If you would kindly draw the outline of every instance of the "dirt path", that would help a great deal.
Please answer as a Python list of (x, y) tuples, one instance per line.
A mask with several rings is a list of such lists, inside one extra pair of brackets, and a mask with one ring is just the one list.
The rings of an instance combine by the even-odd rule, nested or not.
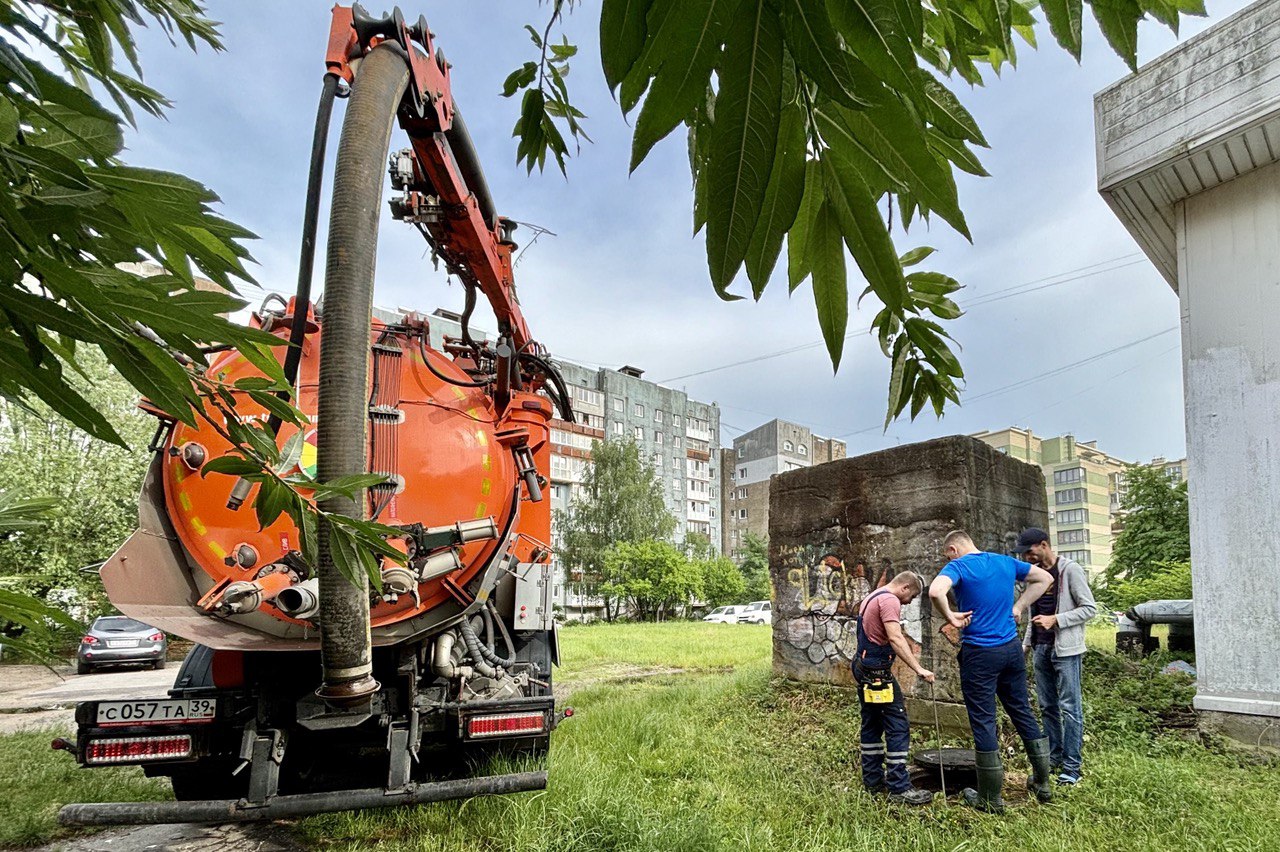
[(77, 702), (91, 700), (163, 697), (172, 684), (177, 668), (172, 665), (162, 670), (114, 669), (87, 675), (77, 675), (70, 666), (53, 670), (41, 666), (7, 665), (0, 668), (0, 735), (39, 728), (71, 728), (74, 721), (74, 707)]

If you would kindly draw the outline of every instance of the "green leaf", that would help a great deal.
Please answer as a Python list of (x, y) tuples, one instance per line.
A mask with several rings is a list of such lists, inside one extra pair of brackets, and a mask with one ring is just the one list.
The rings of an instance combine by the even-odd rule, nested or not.
[(813, 0), (777, 0), (788, 49), (802, 72), (812, 80), (823, 94), (850, 107), (866, 106), (869, 102), (860, 98), (857, 85), (824, 5)]
[[(872, 160), (891, 178), (904, 185), (919, 202), (937, 213), (967, 239), (972, 240), (959, 204), (957, 191), (951, 169), (932, 152), (926, 143), (925, 131), (901, 103), (891, 101), (870, 109), (861, 111), (848, 110), (833, 104), (824, 106), (820, 114), (823, 124), (824, 136), (835, 152), (856, 165), (858, 153)], [(874, 176), (863, 181), (873, 187)]]
[(884, 428), (887, 429), (892, 420), (902, 409), (905, 404), (904, 391), (909, 389), (909, 384), (904, 381), (905, 369), (908, 363), (909, 351), (909, 340), (905, 334), (899, 334), (894, 341), (891, 358), (891, 369), (889, 383), (889, 391)]
[(0, 145), (9, 145), (17, 138), (19, 126), (19, 114), (11, 101), (6, 97), (0, 97)]
[(811, 259), (808, 252), (810, 234), (824, 199), (823, 181), (820, 161), (810, 160), (805, 164), (804, 181), (802, 199), (795, 219), (787, 236), (788, 256), (788, 273), (789, 291), (793, 293), (797, 286), (811, 274)]
[(940, 133), (930, 132), (927, 142), (931, 150), (953, 163), (964, 172), (980, 177), (990, 176), (976, 156), (963, 142)]
[(1079, 62), (1081, 58), (1082, 48), (1082, 26), (1083, 0), (1042, 0), (1041, 5), (1053, 36), (1060, 46), (1066, 50)]
[(291, 502), (292, 493), (289, 488), (272, 477), (264, 477), (261, 481), (260, 487), (253, 505), (259, 525), (259, 530), (265, 529), (277, 520)]
[(729, 19), (742, 0), (681, 0), (676, 13), (666, 17), (661, 28), (654, 37), (665, 46), (665, 57), (658, 68), (637, 121), (633, 137), (630, 171), (634, 171), (645, 158), (652, 147), (691, 115), (705, 96), (713, 67), (718, 59)]
[(746, 254), (745, 263), (755, 300), (760, 298), (773, 271), (781, 251), (783, 238), (795, 223), (805, 188), (806, 134), (806, 118), (799, 106), (792, 105), (784, 108), (779, 128), (777, 149), (760, 213)]
[(864, 276), (884, 304), (893, 310), (899, 310), (906, 301), (907, 285), (884, 219), (873, 197), (856, 169), (838, 156), (824, 156), (827, 202), (834, 204), (847, 245)]
[(1091, 4), (1092, 10), (1102, 32), (1111, 47), (1125, 62), (1131, 70), (1137, 71), (1137, 23), (1143, 16), (1142, 10), (1134, 0), (1094, 0)]
[[(1017, 0), (977, 0), (978, 8), (987, 28), (986, 32), (996, 43), (996, 47), (1011, 64), (1016, 64), (1016, 53), (1011, 34), (1012, 22), (1010, 5), (1017, 4)], [(999, 69), (999, 60), (993, 62), (994, 68)]]
[(118, 121), (84, 114), (76, 110), (55, 104), (46, 104), (40, 114), (31, 120), (36, 131), (28, 135), (27, 143), (55, 151), (70, 157), (91, 157), (101, 159), (114, 156), (123, 148), (123, 135)]
[(925, 97), (926, 119), (941, 132), (953, 138), (966, 140), (983, 147), (989, 146), (975, 119), (963, 106), (952, 92), (925, 70), (917, 68), (917, 75)]
[(606, 81), (611, 91), (615, 89), (629, 73), (642, 53), (645, 43), (646, 31), (646, 17), (653, 0), (604, 0), (600, 20), (600, 45), (602, 65)]
[(913, 317), (905, 320), (903, 324), (905, 332), (911, 340), (924, 354), (931, 365), (941, 373), (958, 378), (963, 377), (963, 372), (958, 361), (945, 341), (946, 333), (938, 324), (928, 320)]
[(848, 295), (841, 225), (832, 206), (828, 202), (820, 208), (809, 235), (808, 248), (811, 259), (813, 289), (819, 324), (832, 362), (833, 372), (839, 368), (848, 320)]
[(275, 470), (277, 474), (283, 474), (299, 463), (304, 443), (304, 432), (300, 429), (287, 439), (281, 449), (280, 460), (276, 466)]
[(240, 477), (262, 473), (261, 467), (258, 463), (237, 455), (228, 454), (217, 458), (211, 459), (204, 464), (201, 470), (201, 477), (206, 476), (211, 473), (217, 473)]
[(521, 67), (512, 72), (506, 79), (501, 93), (503, 97), (511, 97), (518, 90), (529, 86), (537, 76), (537, 63), (530, 61), (524, 63)]
[(900, 20), (891, 0), (826, 0), (827, 11), (833, 24), (855, 56), (870, 69), (873, 74), (892, 88), (918, 102), (923, 99), (913, 72), (918, 67), (913, 49), (906, 33), (902, 32)]
[(905, 276), (912, 290), (933, 295), (946, 296), (962, 288), (961, 284), (954, 279), (941, 273), (930, 271), (916, 271)]
[(780, 23), (766, 0), (747, 0), (730, 24), (719, 74), (720, 86), (716, 102), (707, 189), (714, 202), (708, 211), (706, 247), (713, 288), (722, 299), (734, 299), (727, 291), (742, 264), (763, 203), (775, 153), (781, 105), (783, 46)]
[(936, 250), (932, 247), (926, 246), (922, 246), (910, 250), (900, 256), (899, 259), (900, 265), (905, 268), (915, 265), (932, 255)]

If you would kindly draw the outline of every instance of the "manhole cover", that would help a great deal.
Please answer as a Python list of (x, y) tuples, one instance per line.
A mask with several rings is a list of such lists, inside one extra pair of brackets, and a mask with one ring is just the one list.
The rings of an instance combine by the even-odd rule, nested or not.
[(975, 753), (973, 749), (953, 748), (932, 749), (918, 752), (915, 758), (915, 763), (922, 768), (931, 772), (937, 773), (940, 768), (949, 772), (956, 771), (975, 772), (976, 762)]

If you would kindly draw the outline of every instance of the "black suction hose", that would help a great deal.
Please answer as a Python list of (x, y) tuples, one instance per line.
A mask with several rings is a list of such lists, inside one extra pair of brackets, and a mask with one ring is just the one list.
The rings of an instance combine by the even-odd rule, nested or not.
[[(370, 328), (378, 235), (387, 158), (394, 121), (409, 80), (409, 69), (402, 55), (379, 46), (364, 57), (354, 81), (337, 154), (327, 257), (324, 329), (320, 355), (317, 418), (317, 474), (322, 482), (367, 471), (367, 403), (371, 351)], [(380, 687), (372, 674), (372, 651), (368, 583), (363, 571), (349, 581), (336, 566), (329, 523), (319, 524), (318, 566), (323, 683), (317, 694), (333, 704), (358, 703)], [(350, 495), (335, 494), (319, 502), (321, 510), (356, 518), (364, 518), (364, 493)]]
[[(338, 76), (328, 72), (324, 77), (315, 123), (309, 169), (296, 293), (295, 312), (283, 367), (286, 383), (290, 388), (295, 388), (306, 331), (308, 307), (310, 302), (317, 228), (329, 127), (338, 84)], [(229, 508), (238, 509), (247, 497), (253, 485), (246, 479), (238, 479), (227, 502)], [(278, 435), (282, 420), (276, 415), (271, 413), (267, 425), (272, 435)], [(281, 399), (288, 400), (288, 392), (278, 394)]]
[[(295, 313), (283, 370), (287, 383), (291, 386), (295, 385), (306, 332), (306, 318), (311, 296), (316, 237), (328, 134), (339, 77), (329, 72), (324, 77), (313, 136), (296, 292)], [(278, 431), (280, 420), (273, 416), (268, 422), (273, 433)]]

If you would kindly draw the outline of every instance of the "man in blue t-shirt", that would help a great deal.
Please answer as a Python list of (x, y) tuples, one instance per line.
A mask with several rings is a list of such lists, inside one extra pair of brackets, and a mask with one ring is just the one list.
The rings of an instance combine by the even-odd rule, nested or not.
[[(1029, 704), (1026, 665), (1016, 625), (1030, 604), (1046, 592), (1052, 580), (1044, 569), (1004, 555), (979, 551), (967, 533), (953, 530), (944, 540), (945, 555), (950, 560), (930, 585), (929, 595), (937, 611), (954, 627), (963, 631), (959, 662), (961, 687), (975, 741), (978, 788), (961, 791), (965, 802), (977, 808), (997, 813), (1004, 811), (1001, 793), (1004, 774), (997, 737), (996, 706), (997, 696), (1025, 743), (1034, 774), (1027, 784), (1041, 802), (1051, 801), (1049, 744)], [(952, 611), (947, 593), (954, 592), (961, 612)], [(1024, 592), (1015, 600), (1015, 582), (1026, 581)]]

